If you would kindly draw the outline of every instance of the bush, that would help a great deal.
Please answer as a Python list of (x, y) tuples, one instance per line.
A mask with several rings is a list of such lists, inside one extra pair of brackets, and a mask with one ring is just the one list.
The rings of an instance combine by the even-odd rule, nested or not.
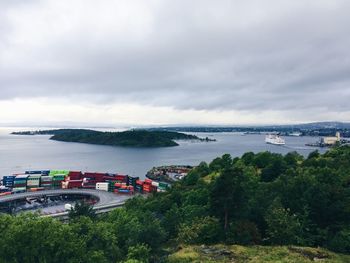
[(284, 208), (279, 200), (275, 200), (269, 208), (265, 216), (265, 219), (268, 227), (267, 230), (267, 235), (269, 243), (274, 244), (282, 245), (297, 244), (302, 244), (301, 237), (302, 230), (301, 225), (299, 218), (288, 209)]
[(350, 253), (350, 228), (348, 228), (343, 230), (342, 230), (337, 233), (336, 234), (332, 240), (330, 241), (329, 248), (334, 251), (344, 253)]
[(214, 217), (206, 217), (202, 218), (198, 218), (194, 219), (192, 223), (188, 224), (184, 224), (180, 225), (179, 233), (178, 236), (178, 240), (183, 243), (192, 244), (211, 244), (217, 242), (220, 238), (222, 231), (218, 219)]
[(233, 223), (230, 224), (230, 228), (226, 236), (226, 240), (228, 243), (246, 245), (259, 244), (261, 241), (261, 236), (259, 231), (257, 227), (253, 222), (243, 220)]
[(141, 244), (137, 244), (139, 245), (129, 247), (128, 250), (128, 254), (127, 256), (128, 260), (135, 260), (138, 262), (142, 262), (146, 263), (149, 262), (150, 253), (150, 249), (147, 245)]

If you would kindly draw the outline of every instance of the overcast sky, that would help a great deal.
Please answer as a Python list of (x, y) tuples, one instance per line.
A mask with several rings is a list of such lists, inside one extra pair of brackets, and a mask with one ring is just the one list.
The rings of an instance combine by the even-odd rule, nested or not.
[(170, 1), (126, 0), (41, 0), (0, 0), (0, 123), (77, 123), (118, 125), (215, 124), (268, 124), (334, 120), (339, 121), (350, 121), (350, 0), (345, 0), (288, 0), (233, 0), (229, 1), (183, 0)]

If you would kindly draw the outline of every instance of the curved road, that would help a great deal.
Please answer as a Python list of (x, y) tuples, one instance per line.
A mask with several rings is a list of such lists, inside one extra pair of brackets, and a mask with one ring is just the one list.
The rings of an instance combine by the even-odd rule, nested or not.
[(97, 190), (89, 189), (59, 189), (55, 190), (48, 190), (33, 192), (28, 192), (3, 196), (0, 197), (0, 203), (15, 201), (15, 200), (22, 199), (29, 197), (36, 197), (46, 195), (51, 195), (76, 194), (92, 196), (96, 197), (99, 201), (95, 205), (95, 207), (108, 205), (119, 204), (124, 203), (128, 199), (133, 197), (133, 195), (120, 195), (109, 192)]

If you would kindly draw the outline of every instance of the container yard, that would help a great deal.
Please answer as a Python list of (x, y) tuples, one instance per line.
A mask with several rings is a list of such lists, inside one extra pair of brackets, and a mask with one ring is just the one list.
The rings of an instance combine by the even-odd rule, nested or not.
[(111, 192), (116, 194), (131, 195), (136, 194), (134, 193), (147, 194), (157, 192), (164, 192), (171, 186), (167, 183), (154, 181), (150, 179), (140, 180), (140, 178), (116, 173), (108, 173), (88, 172), (60, 170), (39, 170), (37, 171), (26, 171), (21, 174), (16, 174), (3, 177), (0, 187), (0, 196), (10, 195), (12, 194), (45, 190), (66, 189), (95, 189), (101, 191)]

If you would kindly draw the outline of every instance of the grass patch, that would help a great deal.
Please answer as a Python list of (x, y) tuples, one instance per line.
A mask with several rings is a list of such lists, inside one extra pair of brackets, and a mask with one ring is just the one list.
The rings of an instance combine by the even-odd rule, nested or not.
[(339, 254), (331, 252), (325, 249), (319, 248), (315, 248), (287, 246), (248, 246), (230, 245), (232, 246), (222, 245), (207, 246), (201, 245), (203, 246), (186, 246), (182, 247), (177, 251), (170, 255), (167, 262), (172, 263), (201, 262), (231, 262), (242, 263), (246, 262), (253, 263), (267, 262), (290, 263), (308, 263), (313, 262), (336, 263), (350, 262), (350, 255)]

